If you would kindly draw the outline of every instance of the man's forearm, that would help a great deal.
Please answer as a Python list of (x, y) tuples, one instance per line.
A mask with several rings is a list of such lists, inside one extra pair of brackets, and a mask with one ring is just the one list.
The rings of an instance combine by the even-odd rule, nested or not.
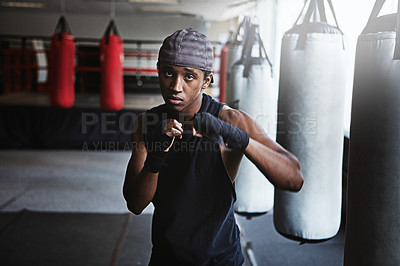
[[(131, 178), (127, 177), (124, 186), (123, 190), (128, 209), (135, 214), (140, 214), (143, 210), (152, 200), (154, 196), (157, 187), (158, 177), (158, 173), (153, 173), (144, 168), (140, 172), (135, 178)], [(130, 173), (128, 168), (127, 175), (131, 174)]]
[(251, 138), (250, 139), (249, 144), (246, 149), (245, 152), (246, 157), (255, 164), (260, 171), (269, 179), (272, 184), (281, 189), (285, 189), (293, 191), (298, 191), (302, 188), (303, 180), (300, 170), (300, 166), (296, 158), (276, 151)]

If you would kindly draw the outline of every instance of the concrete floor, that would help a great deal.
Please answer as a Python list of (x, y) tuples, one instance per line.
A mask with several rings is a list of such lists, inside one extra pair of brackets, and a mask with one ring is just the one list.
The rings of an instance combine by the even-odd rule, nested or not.
[[(24, 209), (44, 213), (57, 213), (66, 215), (70, 214), (99, 215), (97, 214), (111, 215), (122, 214), (127, 215), (128, 211), (122, 196), (122, 187), (126, 166), (130, 156), (130, 152), (105, 152), (58, 150), (37, 151), (3, 150), (0, 154), (0, 214), (14, 214)], [(329, 266), (342, 265), (344, 242), (344, 230), (331, 240), (320, 243), (299, 245), (299, 243), (285, 238), (278, 234), (273, 226), (271, 213), (248, 220), (244, 217), (238, 216), (237, 220), (244, 234), (244, 239), (252, 243), (254, 254), (258, 265), (312, 265), (320, 265)], [(152, 209), (150, 205), (141, 216), (129, 215), (130, 219), (126, 229), (122, 230), (120, 238), (121, 242), (113, 262), (105, 261), (103, 265), (147, 265), (151, 246), (150, 239), (151, 217)], [(8, 243), (8, 239), (4, 239), (5, 235), (0, 228), (0, 242)], [(95, 245), (91, 248), (96, 249)]]

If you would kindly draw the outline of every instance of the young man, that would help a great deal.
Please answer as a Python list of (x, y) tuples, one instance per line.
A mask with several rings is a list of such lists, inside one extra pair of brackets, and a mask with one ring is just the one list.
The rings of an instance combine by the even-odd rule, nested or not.
[(132, 135), (133, 147), (132, 155), (128, 165), (123, 191), (129, 210), (138, 215), (151, 201), (155, 208), (152, 227), (152, 238), (153, 246), (150, 265), (242, 265), (244, 260), (240, 245), (239, 232), (234, 216), (235, 191), (233, 185), (243, 154), (249, 158), (276, 188), (299, 191), (303, 183), (299, 162), (294, 156), (270, 139), (260, 126), (247, 114), (218, 102), (202, 92), (212, 81), (212, 70), (213, 54), (211, 45), (206, 36), (192, 29), (185, 29), (177, 31), (165, 39), (160, 50), (157, 64), (161, 91), (165, 103), (142, 114), (136, 119)]

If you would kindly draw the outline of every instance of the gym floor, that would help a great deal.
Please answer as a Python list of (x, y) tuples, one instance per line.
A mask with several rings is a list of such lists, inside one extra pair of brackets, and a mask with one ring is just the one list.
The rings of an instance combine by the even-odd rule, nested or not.
[[(116, 265), (147, 265), (151, 249), (151, 224), (152, 210), (151, 206), (138, 216), (128, 213), (122, 195), (122, 188), (125, 170), (130, 155), (129, 151), (123, 151), (31, 150), (1, 150), (0, 155), (0, 265)], [(246, 259), (245, 266), (255, 262), (259, 265), (305, 265), (309, 266), (316, 265), (332, 266), (343, 264), (344, 232), (343, 227), (334, 238), (320, 243), (304, 244), (284, 238), (275, 231), (272, 220), (272, 213), (249, 219), (237, 215), (237, 221), (241, 229), (243, 246), (252, 247), (247, 254), (253, 255), (252, 260)]]

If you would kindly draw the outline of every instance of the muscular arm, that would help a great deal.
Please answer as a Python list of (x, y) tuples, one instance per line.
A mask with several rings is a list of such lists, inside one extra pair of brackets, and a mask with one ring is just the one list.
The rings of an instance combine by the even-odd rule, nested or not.
[[(158, 172), (167, 154), (168, 149), (161, 148), (163, 149), (156, 152), (156, 149), (152, 151), (147, 151), (143, 138), (144, 114), (141, 114), (134, 122), (133, 128), (136, 129), (132, 134), (132, 145), (133, 143), (132, 154), (127, 168), (123, 190), (123, 194), (129, 210), (136, 214), (140, 214), (143, 210), (152, 200), (156, 191), (158, 179)], [(163, 121), (148, 132), (146, 141), (153, 144), (157, 142), (160, 144), (164, 141), (173, 141), (173, 137), (182, 137), (183, 130), (182, 128), (182, 124), (173, 119)]]
[(303, 178), (300, 172), (300, 165), (298, 159), (277, 143), (271, 140), (259, 124), (257, 124), (255, 120), (245, 113), (225, 106), (221, 113), (220, 118), (222, 120), (232, 124), (248, 133), (250, 138), (249, 143), (244, 153), (248, 159), (254, 163), (257, 167), (269, 180), (272, 184), (278, 188), (294, 191), (298, 191), (301, 189), (303, 182)]
[(157, 187), (158, 177), (158, 173), (153, 173), (144, 168), (143, 168), (147, 153), (142, 137), (143, 115), (141, 115), (134, 121), (134, 128), (138, 129), (133, 133), (131, 138), (133, 147), (132, 150), (132, 154), (128, 164), (123, 187), (123, 194), (126, 201), (128, 209), (135, 214), (140, 214), (146, 206), (150, 203), (154, 196)]

